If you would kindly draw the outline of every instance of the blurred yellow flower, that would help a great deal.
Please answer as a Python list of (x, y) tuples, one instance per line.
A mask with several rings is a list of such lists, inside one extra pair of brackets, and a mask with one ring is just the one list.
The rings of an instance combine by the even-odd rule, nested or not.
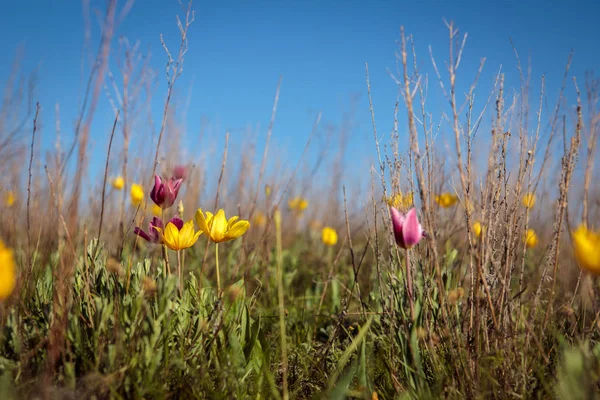
[(525, 207), (529, 209), (533, 208), (534, 204), (535, 206), (536, 198), (534, 193), (528, 193), (523, 196), (522, 202)]
[(458, 196), (452, 194), (448, 192), (445, 192), (435, 197), (435, 201), (437, 202), (440, 207), (447, 208), (453, 206), (458, 202)]
[(587, 229), (586, 225), (580, 225), (573, 233), (572, 237), (575, 256), (577, 261), (581, 268), (583, 268), (596, 275), (600, 275), (600, 232), (593, 232)]
[(250, 225), (248, 221), (244, 220), (239, 220), (238, 216), (231, 217), (229, 220), (226, 219), (224, 210), (220, 209), (215, 216), (209, 212), (203, 213), (201, 209), (198, 209), (195, 215), (195, 218), (200, 230), (206, 234), (213, 242), (217, 243), (229, 241), (237, 238), (243, 235), (248, 229)]
[(180, 217), (183, 218), (184, 209), (184, 205), (182, 200), (180, 200), (178, 204), (177, 211)]
[(6, 299), (12, 292), (16, 284), (16, 269), (14, 260), (13, 251), (5, 246), (3, 242), (0, 239), (0, 300)]
[(479, 221), (475, 221), (472, 226), (473, 232), (474, 232), (476, 237), (479, 237), (481, 234), (483, 229), (481, 224)]
[(265, 185), (265, 193), (266, 197), (270, 197), (271, 193), (272, 193), (272, 189), (270, 185)]
[(112, 181), (112, 185), (114, 189), (118, 190), (122, 190), (124, 186), (125, 183), (123, 177), (119, 176), (117, 177), (115, 177)]
[(188, 248), (195, 244), (202, 232), (202, 231), (195, 232), (193, 220), (190, 220), (184, 224), (180, 231), (176, 225), (171, 222), (168, 222), (163, 232), (162, 228), (154, 227), (159, 233), (163, 243), (169, 248), (173, 250), (180, 250)]
[(338, 235), (335, 229), (325, 226), (322, 230), (322, 241), (325, 245), (330, 246), (334, 246), (337, 244), (338, 240)]
[(130, 190), (131, 197), (131, 201), (134, 206), (139, 206), (142, 202), (144, 198), (144, 192), (142, 186), (141, 186), (137, 184), (133, 184), (131, 187), (131, 192)]
[(159, 206), (155, 204), (153, 204), (152, 209), (152, 213), (153, 215), (158, 217), (162, 216), (162, 208)]
[(401, 211), (405, 211), (413, 205), (413, 201), (414, 197), (412, 192), (404, 195), (400, 192), (387, 198), (386, 199), (386, 203), (390, 206), (395, 208)]
[(16, 197), (13, 191), (8, 191), (6, 194), (5, 198), (5, 202), (6, 206), (11, 207), (15, 204), (16, 200)]
[(253, 223), (259, 226), (265, 226), (267, 222), (267, 218), (263, 212), (259, 211), (257, 211), (254, 216), (253, 219)]
[(526, 247), (531, 248), (537, 246), (538, 242), (538, 237), (537, 235), (533, 229), (528, 229), (525, 234), (524, 236), (524, 240), (526, 245)]
[(305, 199), (300, 197), (296, 197), (289, 200), (288, 201), (288, 205), (290, 209), (298, 213), (300, 213), (305, 210), (308, 206), (308, 201)]

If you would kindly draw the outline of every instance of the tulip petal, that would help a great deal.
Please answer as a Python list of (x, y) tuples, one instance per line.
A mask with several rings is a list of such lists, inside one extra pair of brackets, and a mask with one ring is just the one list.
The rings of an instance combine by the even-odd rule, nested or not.
[(173, 217), (169, 222), (173, 224), (177, 227), (178, 231), (182, 229), (184, 225), (184, 221), (181, 218), (177, 217)]
[(418, 221), (415, 208), (413, 208), (407, 213), (402, 229), (402, 234), (406, 248), (410, 248), (414, 246), (421, 240), (423, 231), (421, 226)]
[(240, 218), (237, 216), (233, 216), (235, 217), (232, 217), (228, 220), (227, 225), (229, 227), (230, 227)]
[(225, 240), (232, 240), (237, 238), (241, 236), (249, 229), (250, 223), (247, 221), (238, 221), (231, 226), (227, 232)]
[(164, 239), (165, 243), (170, 249), (175, 250), (180, 250), (180, 232), (176, 225), (170, 222), (165, 227), (164, 235)]
[(135, 234), (149, 242), (151, 242), (153, 241), (151, 237), (144, 231), (138, 227), (135, 227), (134, 230), (134, 234)]
[(225, 236), (227, 229), (227, 219), (226, 221), (224, 210), (221, 208), (213, 218), (210, 234), (211, 239), (215, 242), (222, 242)]
[(390, 207), (391, 217), (395, 240), (400, 247), (405, 248), (404, 238), (402, 233), (404, 221), (405, 221), (405, 216), (394, 207)]
[(204, 215), (202, 211), (202, 209), (198, 209), (195, 214), (196, 223), (198, 224), (199, 228), (199, 230), (210, 236), (210, 230), (208, 226)]

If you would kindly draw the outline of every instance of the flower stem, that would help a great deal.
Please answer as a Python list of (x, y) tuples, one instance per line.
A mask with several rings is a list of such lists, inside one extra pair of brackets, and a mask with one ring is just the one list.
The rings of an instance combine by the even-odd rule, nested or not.
[(181, 259), (182, 255), (181, 254), (181, 250), (178, 250), (177, 253), (177, 258), (178, 278), (179, 293), (181, 297), (182, 293), (182, 288), (183, 284), (182, 279), (182, 266)]
[[(163, 274), (167, 277), (167, 271), (169, 275), (171, 274), (170, 265), (168, 257), (168, 251), (167, 247), (164, 243), (162, 246), (163, 257), (165, 261), (165, 265), (163, 269)], [(161, 209), (161, 221), (164, 221), (164, 209)]]
[(170, 265), (168, 255), (168, 251), (167, 246), (163, 244), (162, 247), (162, 249), (163, 257), (165, 261), (165, 265), (163, 271), (163, 272), (166, 278), (168, 272), (169, 276), (171, 272), (170, 268)]
[(219, 260), (218, 243), (216, 243), (215, 246), (215, 253), (216, 265), (217, 285), (218, 292), (219, 298), (221, 295), (221, 284), (220, 277)]
[(411, 320), (414, 321), (415, 317), (414, 310), (413, 297), (412, 274), (412, 270), (410, 262), (410, 250), (406, 248), (406, 256), (405, 260), (406, 264), (406, 271), (407, 291), (409, 299), (409, 303), (411, 316)]

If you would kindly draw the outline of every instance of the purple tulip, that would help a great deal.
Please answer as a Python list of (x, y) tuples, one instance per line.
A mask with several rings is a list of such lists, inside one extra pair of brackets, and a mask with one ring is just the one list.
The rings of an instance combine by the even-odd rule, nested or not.
[(427, 236), (418, 220), (415, 208), (411, 208), (406, 214), (400, 213), (395, 207), (390, 207), (391, 216), (396, 244), (405, 249), (409, 249), (415, 246), (423, 238)]
[[(164, 225), (161, 219), (155, 216), (151, 221), (149, 225), (149, 229), (147, 233), (138, 227), (134, 227), (134, 233), (147, 241), (151, 243), (160, 243), (161, 241), (160, 236), (156, 228), (164, 229)], [(178, 217), (173, 217), (169, 222), (173, 223), (180, 231), (184, 224), (183, 220)]]
[(171, 178), (168, 180), (163, 181), (158, 175), (155, 175), (155, 183), (153, 188), (150, 194), (151, 199), (155, 202), (155, 204), (164, 209), (166, 209), (172, 206), (176, 199), (182, 182), (182, 179)]

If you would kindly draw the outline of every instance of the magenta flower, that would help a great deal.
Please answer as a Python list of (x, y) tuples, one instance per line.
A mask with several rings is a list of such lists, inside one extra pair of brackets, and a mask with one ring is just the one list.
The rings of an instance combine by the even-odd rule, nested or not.
[(396, 244), (405, 249), (409, 249), (415, 246), (423, 238), (427, 236), (418, 220), (415, 208), (411, 208), (406, 214), (400, 213), (395, 207), (390, 207), (391, 216)]
[(171, 178), (168, 180), (163, 181), (158, 175), (155, 175), (155, 183), (153, 188), (150, 194), (151, 199), (155, 202), (155, 204), (164, 209), (171, 207), (175, 201), (177, 197), (182, 181), (182, 179)]
[[(143, 231), (141, 228), (137, 227), (134, 228), (134, 233), (147, 241), (151, 243), (160, 243), (161, 239), (159, 234), (156, 228), (164, 229), (164, 225), (161, 219), (157, 217), (154, 217), (149, 224), (149, 228), (148, 232)], [(184, 224), (183, 220), (178, 217), (173, 217), (169, 222), (173, 223), (180, 231)]]

